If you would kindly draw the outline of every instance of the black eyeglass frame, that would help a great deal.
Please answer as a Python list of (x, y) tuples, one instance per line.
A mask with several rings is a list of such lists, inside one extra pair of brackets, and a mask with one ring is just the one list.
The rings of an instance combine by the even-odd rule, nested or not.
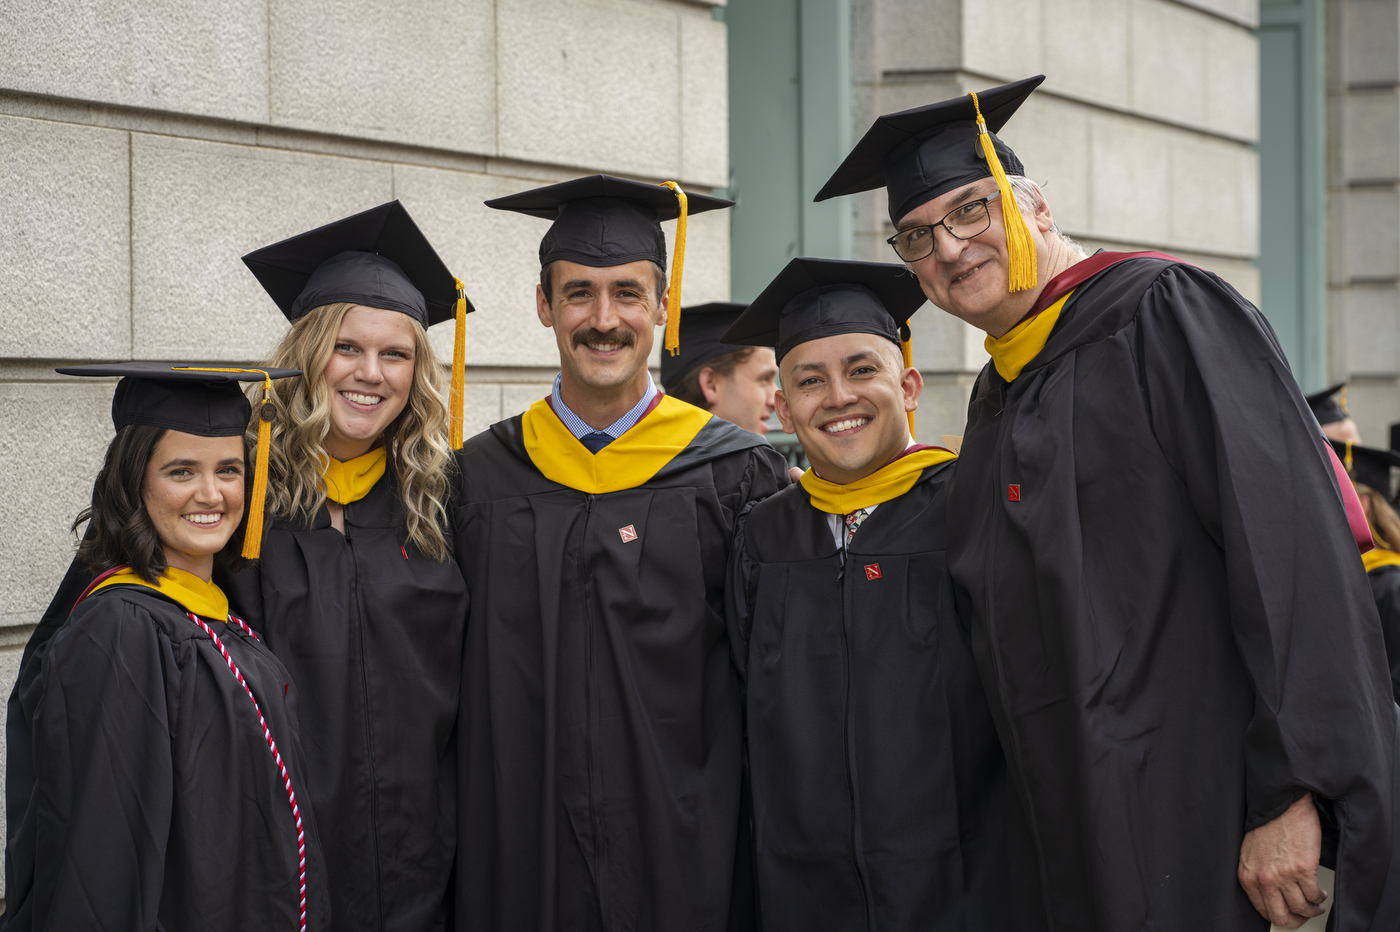
[[(989, 202), (996, 200), (1001, 196), (999, 191), (985, 197), (962, 203), (952, 209), (938, 221), (932, 224), (917, 225), (900, 230), (886, 240), (901, 261), (908, 262), (916, 262), (932, 254), (936, 246), (935, 231), (940, 226), (956, 239), (965, 241), (983, 233), (990, 228), (991, 220)], [(987, 224), (978, 230), (965, 236), (958, 235), (946, 222), (948, 217), (964, 209), (974, 204), (982, 204)], [(921, 255), (911, 258), (901, 255), (896, 242), (900, 237), (913, 231), (922, 229), (929, 230), (929, 249)]]

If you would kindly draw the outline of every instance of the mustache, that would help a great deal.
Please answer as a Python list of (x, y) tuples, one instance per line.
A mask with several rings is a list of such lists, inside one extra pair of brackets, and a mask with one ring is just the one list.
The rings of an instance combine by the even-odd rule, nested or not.
[(629, 347), (635, 345), (635, 335), (629, 331), (617, 328), (605, 333), (592, 328), (574, 333), (572, 340), (572, 346), (578, 347), (588, 343), (618, 344), (625, 347)]

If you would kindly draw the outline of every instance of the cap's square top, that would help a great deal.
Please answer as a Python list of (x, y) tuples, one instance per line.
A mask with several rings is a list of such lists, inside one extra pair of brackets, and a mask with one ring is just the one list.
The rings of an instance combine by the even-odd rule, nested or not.
[(951, 190), (993, 175), (980, 144), (976, 116), (978, 104), (991, 135), (994, 150), (1007, 175), (1024, 175), (1024, 168), (1012, 149), (995, 136), (1028, 97), (1045, 79), (1043, 74), (979, 92), (977, 105), (969, 95), (880, 116), (818, 193), (815, 201), (887, 187), (890, 220), (896, 222), (911, 210)]
[[(678, 218), (680, 211), (677, 195), (669, 188), (600, 173), (485, 201), (486, 207), (517, 212), (554, 221), (538, 247), (541, 267), (560, 259), (595, 268), (617, 266), (640, 260), (652, 260), (664, 269), (667, 261), (666, 241), (659, 222)], [(692, 214), (733, 206), (733, 200), (687, 192), (687, 213)]]
[[(406, 313), (425, 327), (453, 319), (458, 296), (456, 280), (401, 203), (395, 200), (253, 251), (242, 258), (289, 321), (295, 321), (318, 306), (343, 302)], [(468, 300), (466, 312), (474, 311)]]

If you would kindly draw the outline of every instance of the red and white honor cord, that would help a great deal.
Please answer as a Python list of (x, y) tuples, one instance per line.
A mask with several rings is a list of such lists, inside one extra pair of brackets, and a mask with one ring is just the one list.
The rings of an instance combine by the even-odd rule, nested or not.
[[(252, 702), (267, 743), (284, 782), (297, 833), (299, 866), (300, 932), (305, 932), (307, 925), (306, 864), (304, 828), (293, 786), (286, 767), (256, 699), (222, 641), (210, 626), (194, 613), (187, 613), (188, 617), (198, 625), (212, 640), (230, 669)], [(254, 631), (240, 619), (230, 614), (229, 619), (255, 640), (260, 640)]]

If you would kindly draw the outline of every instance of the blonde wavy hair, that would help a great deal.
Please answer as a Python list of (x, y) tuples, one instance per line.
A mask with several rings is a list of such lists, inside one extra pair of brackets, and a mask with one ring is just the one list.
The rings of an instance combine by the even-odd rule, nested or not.
[[(277, 413), (272, 423), (269, 455), (268, 510), (275, 517), (310, 522), (327, 500), (323, 475), (330, 459), (323, 442), (330, 429), (330, 392), (321, 374), (330, 360), (343, 318), (356, 304), (335, 303), (315, 308), (294, 323), (272, 356), (270, 367), (301, 369), (306, 376), (274, 381), (271, 398)], [(409, 317), (415, 344), (414, 377), (406, 407), (383, 433), (387, 469), (396, 479), (406, 516), (408, 540), (433, 560), (442, 561), (450, 554), (445, 498), (453, 459), (448, 437), (449, 413), (445, 398), (446, 377), (420, 322)], [(256, 418), (248, 435), (256, 442)]]

